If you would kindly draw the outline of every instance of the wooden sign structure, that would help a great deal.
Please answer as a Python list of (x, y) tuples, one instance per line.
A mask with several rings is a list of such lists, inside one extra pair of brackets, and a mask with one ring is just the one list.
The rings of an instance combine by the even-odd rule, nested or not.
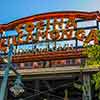
[[(7, 52), (7, 47), (9, 47), (10, 43), (11, 43), (16, 46), (24, 44), (24, 45), (26, 44), (37, 43), (43, 41), (53, 41), (66, 40), (70, 40), (74, 38), (76, 38), (76, 40), (82, 41), (86, 43), (88, 43), (93, 40), (94, 42), (94, 44), (98, 44), (98, 34), (100, 34), (100, 33), (99, 29), (95, 27), (90, 30), (88, 35), (86, 37), (85, 30), (81, 28), (79, 30), (77, 26), (78, 19), (87, 20), (96, 20), (98, 23), (100, 20), (100, 14), (98, 11), (94, 12), (89, 12), (71, 11), (65, 11), (63, 12), (55, 12), (47, 13), (36, 15), (31, 16), (16, 20), (7, 24), (4, 24), (0, 25), (0, 36), (1, 34), (0, 43), (0, 51)], [(14, 55), (13, 58), (13, 62), (26, 62), (35, 61), (59, 59), (68, 59), (72, 57), (84, 57), (84, 55), (82, 55), (82, 51), (84, 51), (84, 49), (80, 50), (61, 51), (57, 51), (53, 52), (46, 51), (44, 55), (44, 52), (40, 54), (30, 54)], [(11, 31), (9, 30), (16, 30), (17, 34), (18, 35), (7, 36), (5, 35), (7, 31)], [(2, 62), (1, 60), (0, 62)]]

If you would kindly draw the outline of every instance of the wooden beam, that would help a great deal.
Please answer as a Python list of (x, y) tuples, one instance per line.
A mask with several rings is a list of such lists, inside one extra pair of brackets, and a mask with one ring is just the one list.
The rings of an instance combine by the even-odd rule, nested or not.
[[(47, 52), (49, 51), (35, 54), (31, 53), (23, 54), (14, 55), (12, 58), (12, 63), (16, 63), (27, 62), (42, 61), (58, 60), (66, 59), (79, 58), (84, 58), (87, 56), (82, 54), (82, 52), (86, 49), (74, 49), (72, 50), (61, 51), (57, 51)], [(0, 63), (3, 63), (2, 59), (0, 59)]]

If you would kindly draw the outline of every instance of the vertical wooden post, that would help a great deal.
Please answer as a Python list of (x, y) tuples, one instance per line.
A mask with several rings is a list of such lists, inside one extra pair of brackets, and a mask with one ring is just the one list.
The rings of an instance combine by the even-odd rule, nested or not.
[[(39, 80), (35, 80), (35, 91), (36, 89), (35, 94), (38, 94), (38, 91), (40, 91), (39, 86)], [(37, 98), (37, 97), (36, 96), (36, 98)]]
[(9, 88), (7, 86), (9, 73), (12, 60), (13, 46), (14, 45), (10, 45), (8, 55), (8, 63), (6, 68), (5, 69), (3, 79), (1, 84), (0, 93), (0, 100), (4, 100), (5, 98), (6, 93), (6, 89)]
[(91, 89), (90, 78), (90, 74), (86, 73), (85, 73), (83, 75), (83, 99), (81, 100), (92, 100), (91, 93)]
[[(5, 96), (4, 100), (7, 100), (8, 96), (8, 88), (6, 88)], [(7, 87), (8, 87), (8, 86), (7, 85)]]
[(64, 92), (65, 92), (65, 95), (64, 100), (69, 100), (68, 97), (68, 90), (66, 88)]
[(5, 70), (3, 78), (1, 85), (0, 92), (0, 100), (4, 100), (5, 98), (7, 88), (7, 84), (9, 73), (9, 68), (8, 66)]

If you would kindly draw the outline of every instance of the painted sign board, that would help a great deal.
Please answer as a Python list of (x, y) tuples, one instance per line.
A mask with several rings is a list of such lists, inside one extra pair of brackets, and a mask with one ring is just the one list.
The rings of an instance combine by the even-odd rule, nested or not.
[[(16, 46), (22, 44), (26, 44), (32, 42), (32, 41), (37, 42), (41, 41), (42, 40), (49, 41), (49, 40), (53, 41), (62, 40), (64, 39), (71, 40), (73, 37), (80, 41), (83, 41), (84, 43), (88, 43), (93, 40), (94, 42), (94, 44), (98, 44), (98, 39), (99, 41), (98, 35), (99, 37), (100, 31), (96, 28), (94, 28), (89, 31), (88, 35), (86, 35), (85, 30), (81, 28), (82, 29), (77, 29), (77, 19), (80, 18), (78, 19), (90, 20), (94, 20), (99, 21), (100, 19), (99, 15), (100, 15), (98, 11), (96, 12), (87, 12), (71, 11), (72, 12), (68, 11), (70, 12), (59, 12), (47, 13), (43, 14), (35, 15), (28, 17), (24, 18), (11, 22), (7, 24), (4, 24), (0, 25), (0, 36), (1, 34), (0, 43), (0, 51), (4, 51), (5, 52), (7, 51), (7, 47), (9, 47), (11, 43)], [(10, 37), (6, 37), (6, 32), (10, 30), (15, 30), (17, 33), (17, 35), (14, 35)], [(66, 21), (64, 20), (67, 19)]]

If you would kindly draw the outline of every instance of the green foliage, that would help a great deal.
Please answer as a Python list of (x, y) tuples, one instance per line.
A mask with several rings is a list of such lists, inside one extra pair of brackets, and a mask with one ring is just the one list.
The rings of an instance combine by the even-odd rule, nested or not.
[[(87, 43), (84, 43), (84, 46), (86, 48), (86, 51), (82, 53), (88, 56), (88, 58), (87, 61), (85, 63), (88, 67), (98, 67), (99, 68), (100, 67), (100, 45), (92, 45), (92, 46), (88, 46), (88, 44)], [(96, 74), (93, 75), (91, 82), (95, 86), (95, 90), (100, 90), (100, 72), (98, 72)], [(100, 34), (97, 34), (98, 35), (98, 40), (100, 40)], [(98, 95), (98, 99), (100, 97), (100, 91), (99, 94), (97, 94)], [(100, 33), (100, 31), (98, 31), (97, 33)], [(99, 100), (100, 100), (100, 99)]]
[[(86, 53), (88, 57), (87, 62), (86, 61), (87, 66), (92, 67), (100, 67), (100, 45), (94, 45), (90, 46), (86, 46), (86, 52), (84, 53)], [(95, 90), (99, 90), (100, 88), (100, 72), (97, 72), (97, 73), (93, 75), (91, 82), (93, 85), (94, 83), (95, 89)], [(99, 94), (97, 94), (98, 96), (99, 99)]]
[(97, 74), (92, 75), (92, 80), (91, 81), (92, 85), (96, 86), (95, 87), (95, 90), (98, 91), (98, 93), (97, 91), (95, 95), (99, 96), (98, 97), (98, 100), (100, 100), (100, 72), (95, 73)]
[(93, 59), (96, 60), (100, 60), (100, 46), (98, 45), (93, 45), (87, 48), (88, 57)]
[(87, 46), (86, 49), (85, 53), (88, 57), (86, 64), (89, 66), (94, 67), (99, 67), (100, 65), (100, 46), (98, 45), (94, 45), (90, 46)]
[(98, 90), (100, 87), (100, 72), (97, 72), (97, 73), (93, 75), (93, 80), (95, 85), (95, 89)]

